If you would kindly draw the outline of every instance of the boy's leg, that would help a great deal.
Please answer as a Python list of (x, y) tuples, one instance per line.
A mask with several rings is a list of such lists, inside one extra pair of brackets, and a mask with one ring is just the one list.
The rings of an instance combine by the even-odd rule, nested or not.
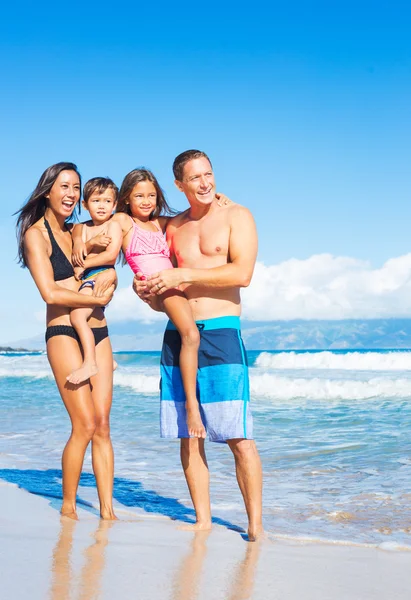
[(180, 369), (186, 400), (187, 423), (189, 435), (195, 437), (202, 438), (206, 438), (206, 431), (201, 419), (196, 390), (198, 363), (198, 352), (200, 341), (200, 335), (193, 318), (190, 306), (185, 296), (180, 292), (174, 290), (170, 293), (165, 293), (162, 299), (165, 311), (179, 332), (181, 339), (181, 348), (179, 360)]
[[(92, 308), (83, 308), (73, 309), (70, 313), (70, 320), (79, 337), (81, 343), (83, 354), (83, 363), (81, 367), (70, 374), (66, 379), (73, 384), (79, 384), (87, 380), (91, 377), (97, 374), (98, 370), (96, 361), (95, 342), (93, 333), (87, 322), (94, 309)], [(92, 295), (93, 289), (90, 285), (78, 291), (85, 295)]]

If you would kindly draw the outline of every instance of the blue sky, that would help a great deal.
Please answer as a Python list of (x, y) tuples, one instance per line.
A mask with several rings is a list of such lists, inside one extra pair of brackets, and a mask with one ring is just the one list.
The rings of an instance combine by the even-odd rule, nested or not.
[[(206, 151), (212, 159), (219, 189), (251, 209), (257, 221), (260, 238), (259, 260), (272, 266), (292, 258), (304, 261), (319, 253), (353, 257), (378, 269), (388, 259), (408, 254), (411, 217), (410, 184), (411, 96), (411, 9), (403, 2), (336, 2), (252, 3), (155, 3), (144, 5), (122, 2), (108, 5), (93, 3), (15, 3), (0, 10), (0, 72), (3, 91), (0, 98), (2, 197), (0, 208), (0, 238), (6, 292), (0, 298), (1, 343), (41, 332), (42, 302), (29, 276), (15, 264), (14, 212), (22, 205), (46, 167), (63, 159), (76, 162), (85, 180), (96, 175), (110, 175), (119, 185), (126, 172), (141, 164), (153, 170), (175, 208), (184, 208), (184, 199), (173, 186), (171, 164), (178, 152), (195, 147)], [(129, 284), (129, 272), (120, 273), (120, 287)]]

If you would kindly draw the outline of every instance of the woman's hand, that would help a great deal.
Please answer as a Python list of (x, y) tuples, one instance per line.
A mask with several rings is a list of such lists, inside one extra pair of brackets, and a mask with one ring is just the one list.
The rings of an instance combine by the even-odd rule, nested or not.
[(117, 285), (117, 277), (116, 272), (114, 268), (110, 268), (100, 273), (96, 276), (94, 289), (93, 292), (93, 296), (100, 298), (108, 293), (109, 288), (113, 285), (113, 289), (111, 292), (111, 298)]
[(81, 240), (83, 239), (79, 239), (74, 241), (73, 245), (72, 254), (72, 261), (73, 267), (85, 267), (84, 261), (87, 256), (87, 251), (86, 244)]

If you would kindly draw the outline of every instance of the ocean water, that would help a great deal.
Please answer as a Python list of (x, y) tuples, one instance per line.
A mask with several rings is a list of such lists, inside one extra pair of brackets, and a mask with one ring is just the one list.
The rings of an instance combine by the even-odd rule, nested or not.
[[(251, 394), (255, 425), (255, 436), (262, 459), (264, 475), (264, 526), (273, 536), (374, 544), (388, 548), (411, 546), (411, 352), (403, 351), (275, 351), (271, 352), (249, 352)], [(130, 511), (139, 510), (183, 520), (193, 520), (191, 505), (180, 466), (178, 441), (160, 440), (158, 418), (159, 353), (154, 352), (116, 353), (119, 368), (114, 377), (115, 384), (112, 415), (112, 435), (116, 459), (115, 497), (117, 505)], [(60, 453), (71, 429), (44, 354), (6, 354), (0, 355), (0, 477), (33, 491), (53, 497), (60, 495)], [(242, 499), (235, 480), (232, 455), (225, 445), (206, 443), (211, 475), (212, 512), (218, 523), (245, 527), (246, 522)], [(84, 475), (78, 497), (96, 503), (93, 477)], [(92, 472), (89, 452), (84, 463), (85, 472)]]

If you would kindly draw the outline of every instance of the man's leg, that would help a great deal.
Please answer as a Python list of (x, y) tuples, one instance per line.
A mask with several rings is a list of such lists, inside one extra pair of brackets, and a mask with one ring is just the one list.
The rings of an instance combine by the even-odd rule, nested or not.
[(248, 534), (250, 541), (254, 541), (262, 532), (262, 471), (260, 458), (254, 441), (245, 439), (232, 439), (226, 441), (233, 453), (235, 460), (237, 479), (244, 501), (248, 518)]
[(204, 445), (204, 439), (198, 438), (182, 438), (180, 451), (181, 461), (184, 472), (196, 515), (196, 524), (191, 526), (184, 527), (184, 529), (201, 530), (206, 530), (211, 528), (211, 513), (209, 491), (209, 474)]

